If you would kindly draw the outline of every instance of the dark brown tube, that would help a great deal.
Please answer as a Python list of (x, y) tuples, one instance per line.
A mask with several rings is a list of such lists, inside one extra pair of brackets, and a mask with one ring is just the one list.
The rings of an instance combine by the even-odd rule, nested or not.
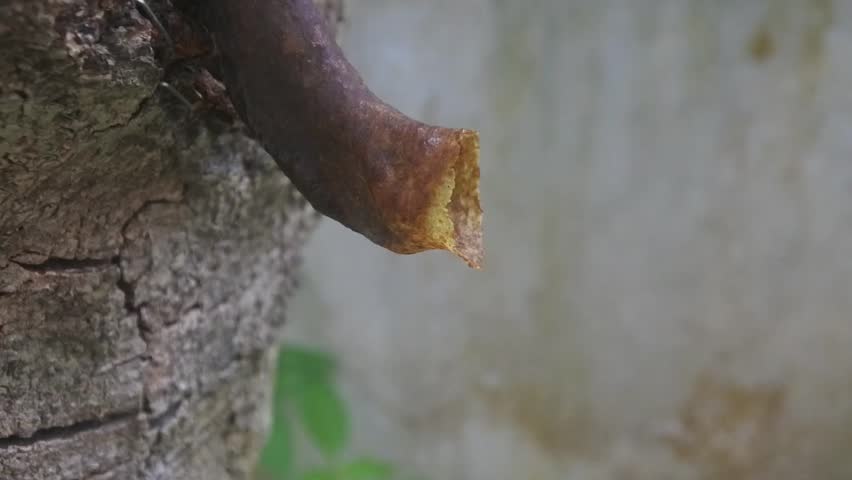
[(394, 252), (409, 254), (431, 249), (446, 249), (456, 254), (473, 267), (479, 268), (482, 258), (481, 210), (479, 200), (479, 141), (477, 131), (430, 126), (410, 119), (371, 94), (333, 39), (312, 0), (208, 0), (203, 3), (205, 24), (211, 33), (222, 62), (223, 80), (239, 115), (315, 209)]

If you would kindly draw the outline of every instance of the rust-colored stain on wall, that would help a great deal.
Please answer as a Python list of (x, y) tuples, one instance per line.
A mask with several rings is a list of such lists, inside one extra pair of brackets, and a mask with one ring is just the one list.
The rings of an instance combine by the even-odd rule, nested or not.
[(680, 413), (680, 418), (684, 432), (682, 436), (672, 441), (672, 446), (676, 455), (685, 461), (696, 465), (717, 478), (728, 480), (749, 479), (767, 468), (776, 450), (776, 427), (785, 407), (785, 392), (782, 387), (774, 385), (745, 386), (706, 375), (698, 379)]
[(813, 13), (812, 22), (808, 27), (805, 33), (804, 43), (803, 56), (812, 60), (821, 62), (824, 51), (825, 34), (833, 23), (834, 15), (832, 0), (812, 0)]
[(754, 33), (748, 44), (748, 52), (751, 58), (757, 63), (763, 63), (769, 59), (775, 52), (775, 43), (772, 34), (764, 24)]
[(503, 390), (478, 390), (478, 395), (484, 402), (490, 411), (501, 419), (508, 420), (521, 431), (525, 432), (539, 448), (557, 457), (563, 456), (567, 453), (590, 453), (594, 449), (595, 435), (591, 417), (583, 406), (576, 408), (566, 408), (567, 398), (559, 392), (541, 385), (529, 384), (523, 386), (519, 385)]

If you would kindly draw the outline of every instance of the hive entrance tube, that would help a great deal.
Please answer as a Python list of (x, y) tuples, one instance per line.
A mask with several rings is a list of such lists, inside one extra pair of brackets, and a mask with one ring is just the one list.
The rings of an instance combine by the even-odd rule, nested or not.
[(477, 269), (482, 263), (482, 212), (479, 199), (479, 139), (477, 131), (432, 126), (410, 119), (375, 96), (342, 53), (325, 24), (325, 20), (311, 0), (208, 0), (203, 6), (205, 23), (212, 35), (220, 58), (224, 83), (239, 115), (299, 190), (318, 211), (394, 252), (408, 254), (435, 249), (449, 250)]

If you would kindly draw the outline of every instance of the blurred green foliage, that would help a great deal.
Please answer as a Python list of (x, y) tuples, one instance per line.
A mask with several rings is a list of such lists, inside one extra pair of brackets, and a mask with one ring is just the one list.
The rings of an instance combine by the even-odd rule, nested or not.
[[(299, 346), (287, 345), (279, 353), (274, 398), (274, 421), (268, 442), (262, 454), (258, 469), (258, 478), (265, 480), (391, 480), (395, 478), (395, 469), (389, 464), (377, 459), (362, 457), (350, 458), (347, 453), (350, 436), (350, 418), (348, 410), (334, 383), (336, 365), (333, 358), (322, 352)], [(322, 454), (323, 463), (301, 472), (296, 466), (293, 436), (297, 429), (301, 430), (316, 449)]]

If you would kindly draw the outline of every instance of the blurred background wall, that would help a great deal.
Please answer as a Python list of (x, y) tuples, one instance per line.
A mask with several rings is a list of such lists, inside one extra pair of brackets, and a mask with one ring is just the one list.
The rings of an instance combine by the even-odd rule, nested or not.
[(428, 122), (479, 129), (482, 134), (482, 178), (487, 254), (485, 271), (475, 273), (443, 252), (406, 257), (390, 255), (331, 221), (324, 221), (308, 250), (305, 282), (291, 314), (290, 338), (331, 349), (344, 364), (342, 383), (354, 411), (355, 447), (412, 467), (430, 480), (671, 479), (852, 479), (852, 53), (852, 1), (830, 0), (349, 0), (344, 47), (375, 92), (408, 114)]

